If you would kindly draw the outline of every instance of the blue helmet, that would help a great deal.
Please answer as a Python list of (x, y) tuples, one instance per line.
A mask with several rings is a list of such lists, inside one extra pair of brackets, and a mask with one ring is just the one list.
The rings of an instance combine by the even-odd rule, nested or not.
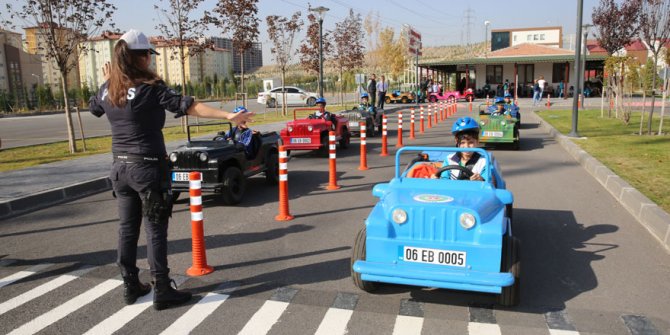
[(494, 101), (495, 104), (503, 104), (505, 103), (504, 98), (500, 97), (496, 97)]
[(469, 117), (461, 117), (455, 121), (452, 127), (452, 135), (456, 135), (461, 132), (466, 131), (479, 131), (479, 124), (473, 118)]
[(243, 106), (239, 106), (235, 108), (233, 112), (235, 113), (244, 112), (242, 113), (249, 111)]
[(327, 104), (325, 99), (321, 97), (322, 98), (318, 98), (315, 102), (315, 105), (320, 104), (320, 103), (324, 105), (325, 106)]
[(505, 93), (504, 96), (504, 98), (510, 98), (513, 96), (509, 93)]
[(361, 99), (364, 98), (369, 98), (369, 97), (368, 93), (362, 93), (360, 97)]

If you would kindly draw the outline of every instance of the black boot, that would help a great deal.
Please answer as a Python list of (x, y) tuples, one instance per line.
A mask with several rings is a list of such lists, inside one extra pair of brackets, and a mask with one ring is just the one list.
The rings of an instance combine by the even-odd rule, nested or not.
[[(162, 276), (155, 279), (154, 288), (154, 298), (153, 307), (157, 310), (162, 310), (173, 306), (182, 304), (187, 302), (191, 299), (192, 295), (190, 292), (184, 292), (176, 290), (176, 283), (167, 276), (163, 277)], [(171, 284), (174, 284), (174, 289)]]
[(145, 295), (149, 293), (151, 289), (151, 286), (140, 282), (138, 277), (135, 273), (135, 275), (130, 275), (123, 277), (124, 283), (124, 299), (126, 304), (129, 305), (135, 303), (138, 298)]

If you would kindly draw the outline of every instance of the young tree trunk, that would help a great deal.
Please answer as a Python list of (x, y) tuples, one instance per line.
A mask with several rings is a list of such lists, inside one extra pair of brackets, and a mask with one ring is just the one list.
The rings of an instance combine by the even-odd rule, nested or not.
[(668, 68), (666, 67), (664, 74), (664, 85), (663, 89), (662, 102), (660, 119), (659, 130), (657, 135), (659, 135), (659, 136), (663, 134), (662, 127), (663, 129), (663, 122), (665, 115), (665, 109), (667, 93), (670, 86), (668, 82)]
[[(184, 48), (182, 44), (180, 47), (180, 53), (181, 75), (181, 80), (182, 92), (183, 96), (188, 94), (186, 86), (185, 65), (185, 61)], [(185, 133), (187, 132), (188, 119), (188, 115), (185, 115), (185, 116), (181, 118), (182, 132)]]
[(285, 79), (285, 75), (286, 69), (282, 68), (282, 111), (282, 115), (286, 117), (288, 115), (287, 113), (286, 98)]
[(648, 135), (652, 135), (652, 127), (653, 115), (655, 104), (655, 100), (656, 78), (657, 77), (656, 73), (658, 61), (658, 56), (656, 53), (654, 56), (654, 66), (652, 70), (652, 87), (651, 108), (649, 114), (647, 132), (648, 130)]
[(67, 76), (67, 72), (61, 71), (62, 81), (62, 88), (63, 92), (65, 113), (67, 129), (68, 137), (69, 149), (71, 154), (73, 154), (77, 151), (76, 147), (76, 143), (74, 135), (74, 131), (73, 124), (69, 107), (68, 95)]
[(241, 91), (243, 94), (243, 100), (244, 98), (243, 104), (246, 108), (247, 104), (247, 98), (245, 93), (246, 93), (244, 82), (244, 54), (242, 51), (240, 54), (241, 74), (240, 72), (241, 87)]
[[(643, 83), (642, 87), (643, 91), (643, 97), (641, 115), (640, 122), (639, 135), (642, 135), (643, 126), (644, 120), (644, 116), (646, 105), (646, 90)], [(632, 93), (631, 91), (631, 95), (632, 97)]]

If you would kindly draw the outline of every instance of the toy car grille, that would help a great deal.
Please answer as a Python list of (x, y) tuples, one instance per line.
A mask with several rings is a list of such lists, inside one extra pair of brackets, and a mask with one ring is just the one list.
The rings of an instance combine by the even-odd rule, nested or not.
[(179, 152), (177, 160), (174, 164), (174, 168), (185, 169), (190, 169), (207, 168), (207, 162), (202, 162), (198, 157), (199, 152), (187, 151), (189, 152)]

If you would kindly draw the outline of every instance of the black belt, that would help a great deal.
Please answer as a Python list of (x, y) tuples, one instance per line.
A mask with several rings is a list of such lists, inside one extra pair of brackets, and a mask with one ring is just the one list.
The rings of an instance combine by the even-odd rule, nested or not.
[(155, 163), (157, 164), (165, 160), (165, 157), (149, 156), (135, 154), (119, 153), (114, 153), (113, 158), (114, 162), (129, 163)]

